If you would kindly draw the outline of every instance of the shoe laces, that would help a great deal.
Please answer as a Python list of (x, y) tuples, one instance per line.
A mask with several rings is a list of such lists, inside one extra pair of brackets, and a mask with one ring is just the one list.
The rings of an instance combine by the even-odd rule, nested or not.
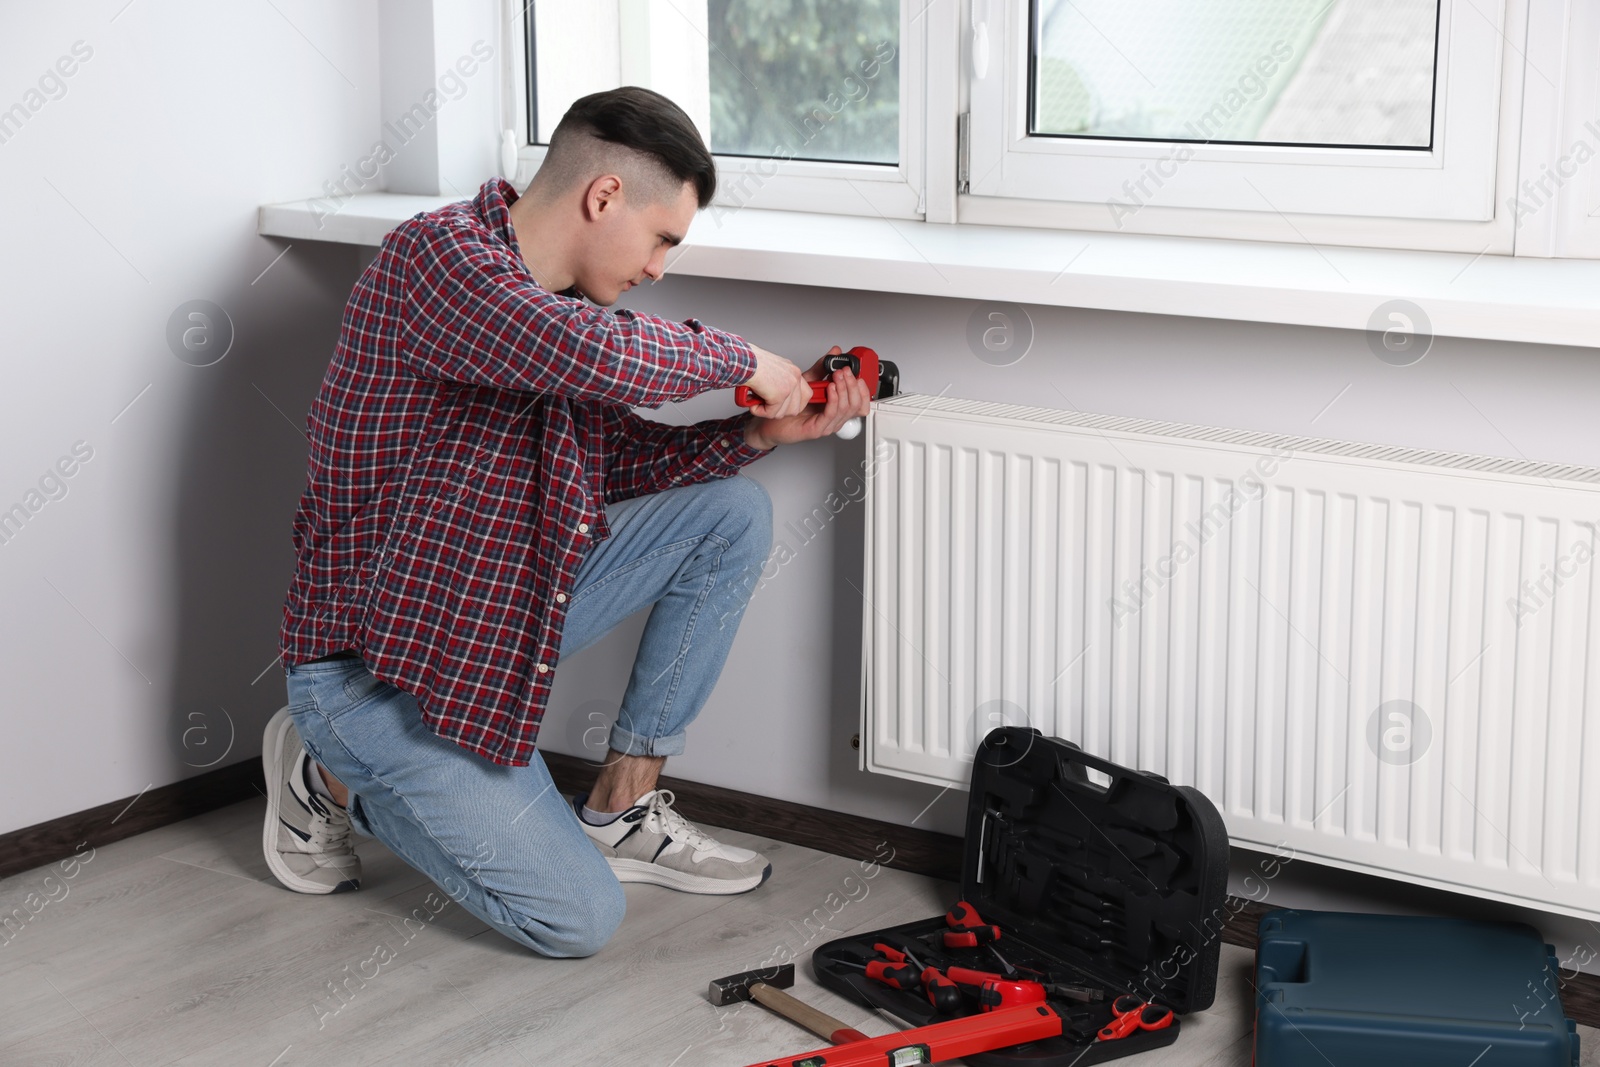
[(336, 808), (322, 797), (316, 797), (322, 807), (327, 810), (327, 814), (313, 816), (309, 826), (310, 839), (308, 843), (314, 850), (341, 854), (351, 851), (350, 837), (352, 828), (348, 814), (345, 810)]
[(671, 807), (675, 797), (670, 789), (657, 789), (648, 804), (646, 817), (651, 828), (665, 833), (675, 841), (680, 841), (697, 851), (717, 847), (719, 843), (691, 823)]
[[(311, 839), (306, 843), (315, 851), (345, 853), (352, 851), (350, 840), (352, 827), (348, 811), (314, 791), (307, 791), (307, 798), (313, 811), (308, 830)], [(295, 774), (303, 773), (303, 767), (297, 766)], [(310, 756), (303, 754), (300, 759), (308, 760)]]

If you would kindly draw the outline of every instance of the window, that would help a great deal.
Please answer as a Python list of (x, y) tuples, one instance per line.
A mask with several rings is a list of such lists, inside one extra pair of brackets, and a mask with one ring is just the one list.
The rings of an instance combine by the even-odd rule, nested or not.
[[(1498, 160), (1514, 159), (1515, 123), (1503, 123), (1506, 46), (1496, 9), (1468, 0), (1147, 0), (1038, 0), (1034, 3), (974, 0), (975, 14), (992, 6), (998, 24), (972, 36), (992, 40), (997, 62), (973, 80), (968, 193), (975, 197), (1051, 201), (1064, 223), (1090, 229), (1166, 232), (1174, 209), (1251, 213), (1253, 221), (1210, 219), (1218, 235), (1379, 243), (1421, 223), (1455, 223), (1457, 246), (1477, 251), (1493, 238)], [(1502, 224), (1498, 236), (1509, 251), (1510, 229)]]
[(691, 116), (718, 160), (719, 190), (713, 217), (742, 206), (781, 207), (915, 218), (920, 169), (911, 128), (905, 121), (902, 82), (909, 65), (902, 44), (903, 14), (899, 0), (587, 0), (583, 3), (534, 2), (527, 16), (528, 49), (527, 158), (535, 160), (569, 103), (585, 94), (623, 84), (643, 85), (668, 95)]
[(1600, 256), (1600, 147), (1600, 8), (1583, 0), (898, 0), (537, 0), (526, 8), (526, 62), (518, 62), (527, 126), (518, 179), (530, 178), (549, 132), (573, 98), (628, 82), (650, 86), (677, 100), (697, 122), (718, 160), (721, 182), (712, 220), (745, 206), (935, 221), (1507, 254)]

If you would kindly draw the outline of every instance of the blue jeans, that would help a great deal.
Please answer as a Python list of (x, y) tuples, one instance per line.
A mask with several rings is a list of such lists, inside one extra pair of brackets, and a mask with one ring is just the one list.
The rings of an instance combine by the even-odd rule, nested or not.
[[(558, 791), (539, 752), (526, 767), (500, 766), (436, 735), (424, 725), (413, 696), (372, 676), (358, 659), (333, 659), (286, 668), (289, 709), (307, 751), (349, 789), (352, 824), (358, 833), (377, 838), (466, 909), (509, 938), (545, 956), (590, 956), (607, 942), (623, 918), (626, 903), (621, 886)], [(649, 755), (682, 753), (686, 726), (696, 717), (719, 677), (741, 618), (771, 547), (771, 500), (759, 482), (738, 475), (606, 505), (612, 536), (593, 545), (577, 573), (560, 651), (562, 659), (590, 645), (623, 620), (653, 603), (609, 744), (622, 753)]]

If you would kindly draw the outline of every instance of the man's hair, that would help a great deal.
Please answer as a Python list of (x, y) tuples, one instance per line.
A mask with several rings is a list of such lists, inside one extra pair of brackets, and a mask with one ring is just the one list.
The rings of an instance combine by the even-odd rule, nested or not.
[(685, 183), (693, 182), (699, 208), (709, 206), (717, 186), (714, 162), (691, 119), (679, 106), (663, 95), (639, 86), (625, 86), (584, 96), (571, 105), (551, 135), (546, 156), (535, 178), (539, 185), (553, 194), (612, 171), (623, 177), (625, 197), (632, 193), (635, 203), (661, 202), (675, 196)]

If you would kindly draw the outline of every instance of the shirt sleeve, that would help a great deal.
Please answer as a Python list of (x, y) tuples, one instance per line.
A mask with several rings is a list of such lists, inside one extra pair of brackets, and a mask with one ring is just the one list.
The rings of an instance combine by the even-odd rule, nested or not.
[(606, 446), (605, 500), (607, 504), (676, 487), (731, 476), (750, 463), (770, 453), (772, 449), (758, 449), (745, 442), (745, 426), (750, 416), (744, 413), (678, 427), (641, 418), (622, 405), (605, 405), (603, 417)]
[(407, 256), (406, 306), (402, 310), (402, 359), (418, 377), (637, 406), (651, 407), (747, 382), (757, 370), (754, 352), (745, 340), (692, 319), (679, 323), (622, 309), (615, 312), (548, 291), (538, 285), (508, 250), (494, 248), (469, 229), (435, 224), (414, 228)]

